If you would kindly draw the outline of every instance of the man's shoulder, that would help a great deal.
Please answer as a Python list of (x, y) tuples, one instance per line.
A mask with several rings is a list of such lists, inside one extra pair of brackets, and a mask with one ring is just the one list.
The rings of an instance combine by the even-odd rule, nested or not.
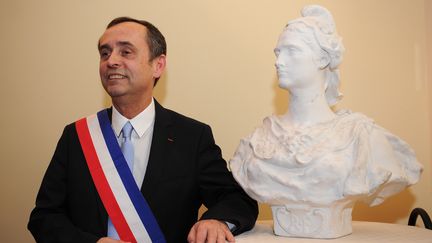
[(70, 123), (66, 125), (65, 126), (62, 133), (62, 137), (70, 139), (78, 139), (78, 136), (75, 124), (76, 122), (77, 121)]
[(187, 126), (192, 127), (209, 127), (209, 125), (203, 122), (196, 119), (180, 113), (176, 111), (163, 107), (162, 108), (170, 118), (170, 119), (173, 123), (174, 124)]
[(185, 115), (169, 109), (167, 109), (171, 116), (173, 121), (176, 123), (190, 126), (197, 127), (209, 127), (209, 125), (203, 122), (191, 117)]

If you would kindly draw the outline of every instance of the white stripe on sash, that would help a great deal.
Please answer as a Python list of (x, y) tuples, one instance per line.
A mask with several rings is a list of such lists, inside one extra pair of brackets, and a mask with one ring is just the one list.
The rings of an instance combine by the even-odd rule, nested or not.
[(96, 115), (87, 117), (87, 122), (90, 134), (98, 157), (104, 174), (121, 210), (133, 234), (138, 242), (148, 243), (152, 242), (144, 225), (135, 209), (135, 208), (128, 194), (118, 173), (107, 147)]

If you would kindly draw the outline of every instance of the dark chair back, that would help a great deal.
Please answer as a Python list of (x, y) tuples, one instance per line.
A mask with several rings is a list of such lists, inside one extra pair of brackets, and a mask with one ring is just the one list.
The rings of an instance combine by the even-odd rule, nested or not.
[(416, 208), (412, 210), (412, 211), (409, 218), (408, 223), (409, 226), (415, 226), (418, 216), (420, 215), (423, 221), (425, 228), (432, 230), (432, 224), (431, 220), (429, 216), (425, 210), (421, 208)]

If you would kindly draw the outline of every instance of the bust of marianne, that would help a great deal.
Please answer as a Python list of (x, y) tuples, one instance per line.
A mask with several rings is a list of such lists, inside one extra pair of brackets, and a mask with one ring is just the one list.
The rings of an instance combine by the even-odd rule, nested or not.
[(378, 125), (371, 119), (360, 113), (347, 110), (334, 111), (330, 108), (340, 100), (342, 95), (339, 91), (339, 67), (344, 49), (341, 40), (336, 31), (335, 24), (329, 11), (321, 6), (313, 5), (305, 7), (302, 11), (302, 17), (289, 22), (280, 36), (275, 50), (277, 71), (280, 87), (289, 91), (289, 108), (285, 115), (272, 115), (265, 118), (262, 125), (241, 141), (230, 163), (234, 177), (249, 195), (260, 202), (270, 204), (272, 209), (275, 234), (283, 236), (318, 238), (336, 238), (352, 233), (351, 216), (353, 206), (356, 201), (361, 200), (372, 206), (380, 204), (386, 198), (397, 193), (418, 181), (422, 170), (413, 151), (406, 142)]

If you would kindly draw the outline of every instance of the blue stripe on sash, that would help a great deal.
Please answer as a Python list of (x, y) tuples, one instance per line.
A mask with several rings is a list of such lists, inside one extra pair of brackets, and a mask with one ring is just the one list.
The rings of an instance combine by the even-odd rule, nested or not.
[(149, 235), (153, 242), (165, 243), (166, 242), (154, 216), (145, 199), (138, 187), (123, 155), (114, 132), (112, 129), (108, 114), (106, 109), (98, 112), (97, 114), (99, 122), (107, 147), (122, 181), (135, 208)]

